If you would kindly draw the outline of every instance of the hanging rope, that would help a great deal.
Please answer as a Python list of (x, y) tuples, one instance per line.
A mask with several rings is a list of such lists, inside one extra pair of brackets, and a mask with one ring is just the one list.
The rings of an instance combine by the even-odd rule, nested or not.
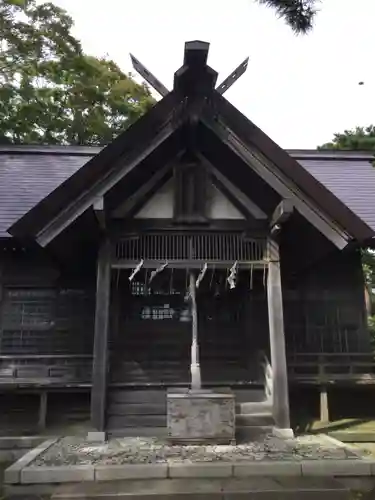
[(215, 266), (213, 266), (212, 271), (210, 282), (209, 289), (210, 287), (210, 291), (212, 289), (212, 285), (215, 273)]
[(265, 289), (266, 287), (266, 264), (264, 264), (263, 273), (263, 285)]
[(173, 268), (171, 268), (170, 280), (169, 287), (169, 294), (172, 295), (173, 293)]

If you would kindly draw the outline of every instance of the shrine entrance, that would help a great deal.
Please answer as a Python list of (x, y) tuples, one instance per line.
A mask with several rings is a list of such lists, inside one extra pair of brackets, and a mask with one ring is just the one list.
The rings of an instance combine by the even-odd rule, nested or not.
[[(152, 269), (141, 269), (130, 282), (131, 270), (114, 270), (112, 281), (112, 323), (109, 346), (110, 350), (110, 384), (140, 385), (159, 384), (164, 386), (189, 385), (191, 376), (190, 372), (192, 331), (192, 318), (189, 294), (189, 271), (185, 269), (166, 268), (150, 281)], [(199, 354), (202, 382), (204, 386), (229, 385), (256, 383), (260, 377), (257, 355), (260, 350), (268, 350), (267, 304), (261, 271), (242, 271), (237, 274), (235, 286), (231, 290), (228, 280), (228, 270), (212, 268), (207, 270), (196, 291), (196, 298), (198, 317), (198, 336)]]

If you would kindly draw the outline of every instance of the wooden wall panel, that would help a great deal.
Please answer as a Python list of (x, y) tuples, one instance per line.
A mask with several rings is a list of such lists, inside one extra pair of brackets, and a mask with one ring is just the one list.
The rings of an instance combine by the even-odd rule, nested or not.
[(370, 341), (365, 317), (364, 286), (360, 255), (359, 251), (343, 252), (336, 251), (331, 253), (328, 257), (317, 263), (305, 273), (301, 273), (293, 280), (284, 274), (284, 305), (285, 327), (287, 342), (287, 349), (292, 352), (365, 352), (370, 350)]
[(63, 281), (59, 268), (46, 257), (35, 252), (28, 252), (24, 250), (8, 250), (0, 254), (0, 259), (3, 269), (1, 280), (2, 292), (0, 306), (0, 354), (92, 354), (93, 340), (93, 328), (95, 305), (95, 290), (90, 283), (90, 277), (75, 275), (72, 280), (65, 276)]

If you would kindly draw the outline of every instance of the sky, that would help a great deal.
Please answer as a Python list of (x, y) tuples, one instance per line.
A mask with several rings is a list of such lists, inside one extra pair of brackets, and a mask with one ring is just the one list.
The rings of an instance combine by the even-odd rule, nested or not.
[(218, 84), (249, 55), (248, 71), (225, 93), (225, 97), (283, 148), (312, 149), (332, 139), (334, 134), (356, 126), (364, 126), (375, 122), (375, 105), (372, 91), (375, 87), (375, 67), (373, 54), (375, 45), (375, 0), (322, 0), (313, 32), (304, 36), (295, 36), (282, 20), (277, 19), (273, 11), (250, 0), (75, 0), (54, 0), (54, 3), (66, 9), (75, 21), (74, 33), (81, 41), (85, 52), (92, 55), (110, 57), (126, 72), (132, 71), (129, 53), (133, 54), (171, 90), (174, 72), (182, 65), (184, 44), (188, 40), (201, 40), (210, 42), (208, 64), (219, 73)]

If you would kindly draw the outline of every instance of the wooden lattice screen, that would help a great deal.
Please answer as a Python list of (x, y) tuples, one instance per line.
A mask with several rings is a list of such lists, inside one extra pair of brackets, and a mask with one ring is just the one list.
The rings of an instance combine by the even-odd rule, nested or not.
[(114, 256), (115, 261), (136, 261), (140, 259), (178, 261), (188, 261), (195, 260), (231, 262), (235, 261), (242, 262), (260, 262), (264, 260), (265, 244), (264, 239), (254, 239), (246, 238), (242, 233), (196, 233), (192, 234), (182, 233), (152, 233), (124, 237), (115, 243)]
[(0, 320), (0, 354), (27, 354), (92, 353), (94, 314), (94, 293), (85, 290), (45, 288), (5, 288)]

